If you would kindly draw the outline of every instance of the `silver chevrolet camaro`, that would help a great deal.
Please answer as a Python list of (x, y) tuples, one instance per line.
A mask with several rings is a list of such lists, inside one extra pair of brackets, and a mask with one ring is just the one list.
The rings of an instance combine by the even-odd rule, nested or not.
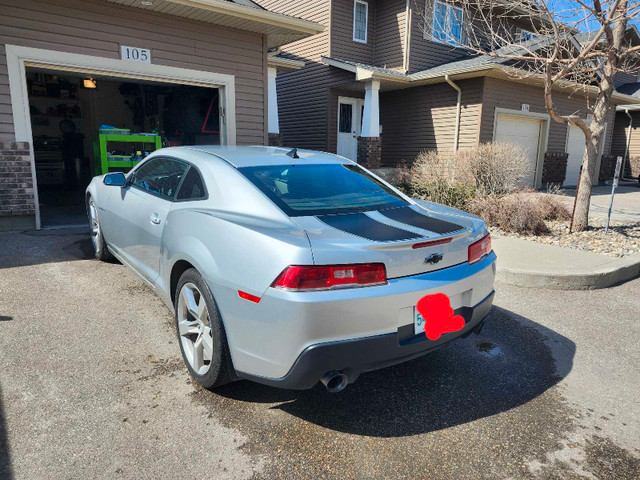
[[(127, 174), (113, 173), (93, 178), (85, 194), (96, 258), (106, 260), (113, 256), (140, 276), (173, 310), (182, 354), (190, 374), (204, 387), (211, 388), (242, 378), (284, 388), (307, 389), (321, 381), (330, 392), (337, 392), (356, 380), (359, 374), (415, 358), (457, 337), (479, 332), (494, 298), (495, 257), (485, 223), (475, 216), (430, 202), (415, 201), (354, 162), (336, 155), (307, 150), (266, 147), (225, 147), (197, 146), (164, 148), (153, 153)], [(464, 317), (463, 329), (428, 338), (425, 334), (425, 319), (415, 306), (422, 297), (439, 292), (448, 296), (454, 314)]]

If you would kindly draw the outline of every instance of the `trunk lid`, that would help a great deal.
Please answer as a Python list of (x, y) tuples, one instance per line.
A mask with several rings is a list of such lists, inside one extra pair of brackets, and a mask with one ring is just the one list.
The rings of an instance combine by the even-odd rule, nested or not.
[(421, 206), (417, 204), (385, 210), (332, 215), (295, 217), (291, 219), (305, 229), (309, 239), (315, 264), (385, 263), (388, 277), (393, 278), (414, 275), (445, 268), (466, 262), (468, 258), (468, 246), (484, 234), (484, 223), (478, 218), (450, 208), (425, 202)]

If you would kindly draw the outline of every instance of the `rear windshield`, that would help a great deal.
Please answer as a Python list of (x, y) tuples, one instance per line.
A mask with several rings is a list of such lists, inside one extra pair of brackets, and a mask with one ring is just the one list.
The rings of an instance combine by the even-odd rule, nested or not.
[(407, 205), (408, 203), (387, 187), (355, 165), (327, 164), (289, 165), (246, 167), (238, 169), (243, 174), (285, 212), (290, 216), (302, 216), (358, 212), (383, 209)]

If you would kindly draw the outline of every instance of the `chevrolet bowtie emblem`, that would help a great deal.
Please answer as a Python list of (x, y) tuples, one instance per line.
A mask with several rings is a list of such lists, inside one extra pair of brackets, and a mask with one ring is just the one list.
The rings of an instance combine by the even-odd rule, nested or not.
[(424, 262), (430, 264), (436, 264), (440, 262), (443, 258), (443, 254), (438, 253), (434, 253), (429, 256), (425, 258)]

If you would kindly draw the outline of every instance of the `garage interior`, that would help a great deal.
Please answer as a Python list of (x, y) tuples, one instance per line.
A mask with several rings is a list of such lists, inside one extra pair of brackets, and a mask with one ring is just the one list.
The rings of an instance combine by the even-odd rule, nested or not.
[[(110, 171), (128, 171), (139, 161), (160, 146), (221, 144), (219, 88), (194, 86), (99, 75), (91, 75), (28, 67), (26, 73), (40, 215), (43, 228), (87, 224), (84, 192), (92, 177)], [(106, 148), (100, 149), (101, 139)]]

